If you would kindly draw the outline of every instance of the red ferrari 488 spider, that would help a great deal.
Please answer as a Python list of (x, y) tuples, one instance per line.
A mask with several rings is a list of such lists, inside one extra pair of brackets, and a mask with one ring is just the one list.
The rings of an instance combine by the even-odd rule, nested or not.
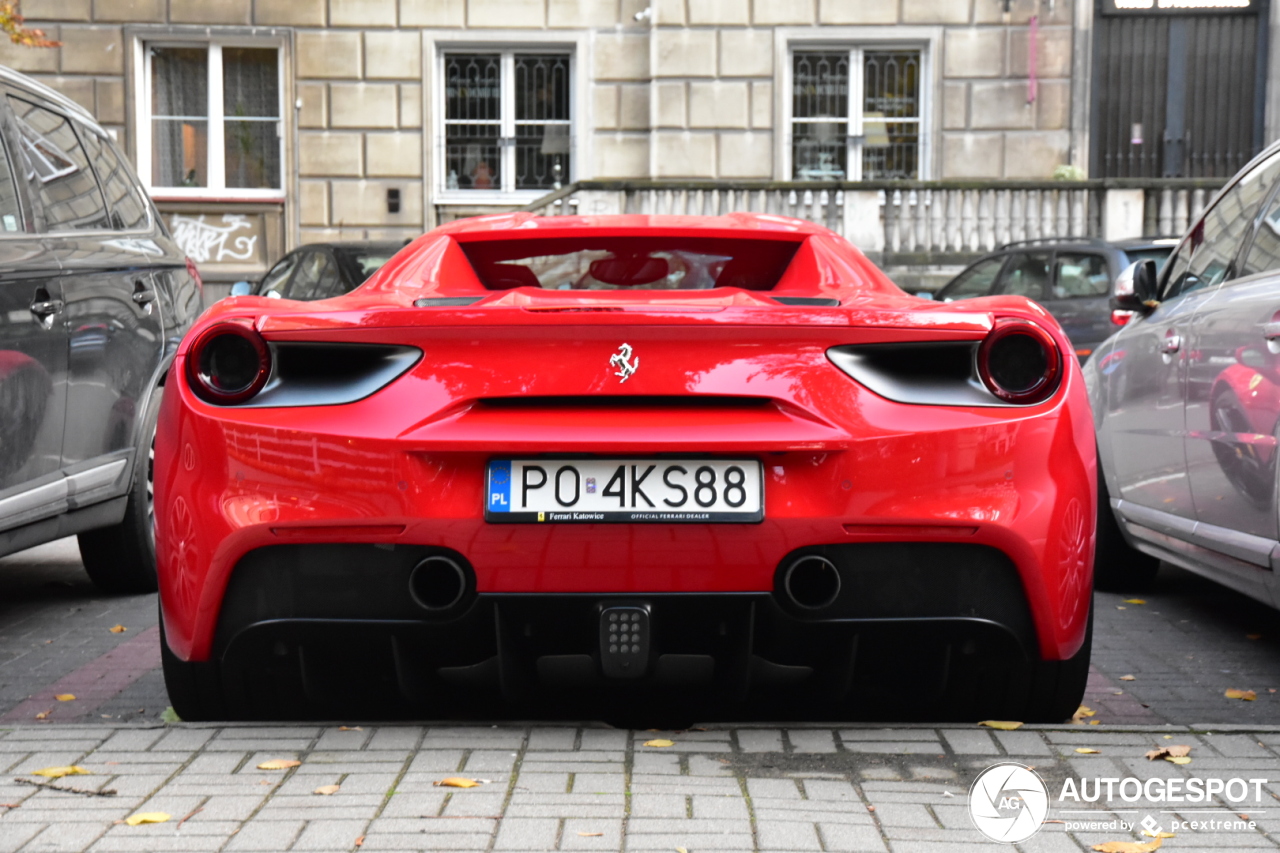
[(618, 720), (801, 715), (810, 719), (995, 717), (1058, 722), (1074, 713), (1083, 692), (1090, 648), (1096, 449), (1081, 374), (1061, 329), (1041, 307), (1019, 296), (939, 304), (907, 296), (840, 236), (807, 222), (769, 215), (541, 217), (520, 213), (457, 221), (420, 237), (353, 293), (314, 303), (247, 297), (222, 300), (186, 336), (168, 380), (155, 443), (156, 532), (164, 632), (164, 672), (174, 707), (184, 719), (442, 715), (598, 716)]

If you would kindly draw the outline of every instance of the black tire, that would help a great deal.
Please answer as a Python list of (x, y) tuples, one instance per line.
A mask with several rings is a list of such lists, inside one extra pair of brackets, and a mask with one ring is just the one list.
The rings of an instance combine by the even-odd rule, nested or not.
[(154, 440), (163, 388), (157, 387), (151, 397), (143, 421), (126, 512), (121, 523), (112, 526), (84, 532), (78, 535), (79, 549), (84, 567), (91, 580), (103, 592), (114, 594), (136, 594), (156, 592), (157, 583), (154, 525), (153, 474)]
[(1093, 608), (1091, 600), (1083, 645), (1070, 659), (1059, 661), (1040, 661), (1034, 664), (1031, 691), (1025, 716), (1025, 722), (1057, 724), (1070, 719), (1078, 709), (1084, 696), (1090, 664), (1093, 632)]
[(229, 719), (216, 662), (190, 662), (181, 660), (169, 648), (164, 630), (163, 611), (160, 612), (160, 633), (163, 675), (171, 706), (182, 721), (193, 722), (217, 721)]
[(1110, 504), (1109, 496), (1102, 470), (1098, 469), (1098, 497), (1094, 571), (1094, 585), (1096, 589), (1111, 592), (1124, 592), (1144, 589), (1153, 582), (1159, 569), (1160, 561), (1156, 558), (1131, 548), (1125, 540)]

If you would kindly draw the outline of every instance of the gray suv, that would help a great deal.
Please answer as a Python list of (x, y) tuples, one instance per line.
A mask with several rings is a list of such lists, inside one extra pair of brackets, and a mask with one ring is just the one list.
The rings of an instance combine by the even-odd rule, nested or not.
[(177, 345), (202, 308), (202, 291), (196, 270), (173, 241), (148, 197), (105, 131), (83, 109), (51, 89), (0, 66), (0, 556), (70, 534), (78, 534), (85, 568), (98, 587), (111, 592), (142, 592), (156, 589), (150, 454), (165, 373)]
[(1150, 261), (1133, 265), (1116, 280), (1111, 307), (1133, 312), (1128, 324), (1096, 350), (1085, 370), (1095, 421), (1101, 471), (1096, 582), (1100, 588), (1134, 588), (1154, 576), (1160, 559), (1182, 566), (1272, 605), (1280, 605), (1280, 505), (1277, 500), (1277, 441), (1280, 431), (1280, 145), (1273, 145), (1233, 178), (1179, 242), (1159, 276)]

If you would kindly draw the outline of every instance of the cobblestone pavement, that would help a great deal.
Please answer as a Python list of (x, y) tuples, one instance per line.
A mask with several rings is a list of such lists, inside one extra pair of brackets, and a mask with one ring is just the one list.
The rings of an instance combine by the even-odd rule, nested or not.
[[(1033, 766), (1048, 784), (1052, 823), (1016, 849), (1031, 851), (1085, 850), (1107, 840), (1138, 840), (1143, 818), (1175, 833), (1165, 850), (1240, 850), (1280, 846), (1280, 704), (1280, 613), (1180, 570), (1165, 568), (1154, 588), (1132, 595), (1097, 595), (1094, 670), (1086, 700), (1100, 724), (990, 731), (970, 726), (759, 727), (705, 723), (700, 731), (628, 733), (599, 725), (335, 726), (202, 726), (159, 722), (168, 703), (160, 674), (154, 596), (109, 597), (98, 594), (84, 576), (72, 539), (0, 559), (0, 852), (77, 851), (474, 850), (751, 850), (905, 851), (1015, 849), (985, 841), (968, 816), (968, 790), (977, 774), (995, 762), (1014, 761)], [(1262, 799), (1176, 805), (1145, 801), (1059, 802), (1064, 782), (1131, 776), (1141, 779), (1263, 778)], [(73, 763), (92, 774), (57, 779), (56, 785), (118, 792), (110, 797), (39, 789), (32, 770)], [(1173, 743), (1192, 746), (1190, 765), (1145, 760), (1144, 751)], [(171, 816), (164, 824), (130, 826), (120, 821), (153, 810)], [(473, 789), (453, 789), (433, 785), (449, 775), (485, 780)], [(256, 765), (273, 758), (300, 760), (297, 768), (263, 772)], [(1225, 699), (1228, 686), (1257, 691), (1254, 703)], [(1174, 824), (1185, 819), (1218, 824), (1203, 830)], [(341, 787), (329, 797), (311, 792), (330, 783)], [(655, 737), (675, 741), (671, 747), (645, 747)]]
[[(975, 773), (1003, 759), (1033, 765), (1055, 799), (1067, 777), (1280, 777), (1280, 732), (1190, 732), (1180, 727), (1147, 731), (1047, 728), (1000, 733), (971, 728), (724, 728), (668, 733), (503, 724), (496, 726), (407, 726), (348, 728), (305, 726), (168, 727), (24, 726), (1, 733), (0, 851), (376, 851), (429, 850), (478, 851), (608, 850), (647, 851), (969, 851), (1014, 849), (985, 841), (968, 817), (967, 790)], [(1144, 801), (1055, 806), (1043, 831), (1016, 849), (1049, 853), (1088, 849), (1091, 844), (1136, 837), (1130, 830), (1078, 830), (1078, 821), (1138, 823), (1148, 816), (1163, 829), (1177, 828), (1167, 850), (1236, 850), (1277, 847), (1270, 833), (1280, 831), (1279, 784), (1261, 787), (1263, 800), (1225, 808), (1172, 807)], [(41, 767), (78, 764), (93, 775), (69, 776), (56, 783), (88, 790), (116, 790), (116, 796), (92, 796), (39, 789), (20, 783)], [(1144, 750), (1172, 743), (1192, 746), (1193, 763), (1182, 767), (1143, 759)], [(1231, 821), (1233, 828), (1193, 832), (1174, 821)], [(165, 823), (130, 826), (123, 819), (152, 811), (169, 815)], [(454, 789), (434, 784), (455, 775), (481, 780), (473, 789)], [(295, 769), (266, 771), (257, 766), (274, 758), (301, 761)], [(644, 745), (661, 736), (675, 743), (667, 748)], [(328, 784), (340, 786), (331, 796), (313, 793)], [(1099, 754), (1077, 754), (1083, 744)]]

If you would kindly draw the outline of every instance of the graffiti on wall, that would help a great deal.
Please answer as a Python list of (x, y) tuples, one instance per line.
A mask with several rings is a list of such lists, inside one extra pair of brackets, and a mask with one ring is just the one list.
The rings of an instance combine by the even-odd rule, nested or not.
[(170, 226), (175, 240), (184, 252), (197, 264), (256, 260), (256, 251), (260, 236), (261, 221), (241, 214), (222, 214), (219, 221), (210, 221), (203, 213), (195, 216), (174, 213), (170, 218)]

